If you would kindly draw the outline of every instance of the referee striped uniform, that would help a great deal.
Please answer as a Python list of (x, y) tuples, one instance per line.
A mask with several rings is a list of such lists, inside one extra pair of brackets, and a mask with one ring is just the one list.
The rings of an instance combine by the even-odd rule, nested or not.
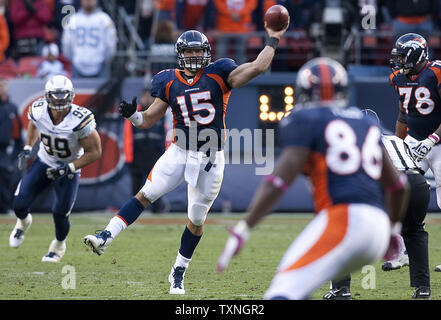
[(383, 144), (394, 165), (398, 170), (406, 173), (411, 188), (408, 208), (403, 223), (402, 233), (409, 259), (410, 283), (411, 287), (430, 287), (430, 275), (428, 261), (428, 234), (424, 229), (424, 221), (427, 211), (430, 198), (430, 188), (424, 177), (424, 173), (410, 155), (410, 150), (406, 143), (401, 139), (395, 136), (389, 135), (383, 135), (382, 140)]
[(413, 159), (410, 153), (409, 147), (407, 145), (403, 140), (396, 136), (390, 135), (383, 135), (382, 140), (383, 144), (389, 156), (397, 170), (405, 172), (409, 172), (409, 171), (417, 173), (423, 173), (420, 168), (417, 164)]

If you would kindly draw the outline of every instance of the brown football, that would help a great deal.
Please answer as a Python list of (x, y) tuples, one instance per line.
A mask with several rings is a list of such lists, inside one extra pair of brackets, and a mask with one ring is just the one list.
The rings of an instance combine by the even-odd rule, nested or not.
[(264, 21), (267, 23), (267, 27), (275, 31), (279, 31), (287, 27), (289, 20), (289, 15), (288, 11), (284, 6), (280, 5), (272, 5), (266, 12), (264, 17)]

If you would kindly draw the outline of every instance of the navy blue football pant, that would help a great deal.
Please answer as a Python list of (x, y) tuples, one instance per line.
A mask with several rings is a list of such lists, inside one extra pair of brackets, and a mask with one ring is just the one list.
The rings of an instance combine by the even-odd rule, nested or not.
[(53, 218), (55, 226), (55, 235), (57, 240), (62, 241), (67, 237), (70, 227), (68, 217), (74, 204), (78, 191), (80, 176), (77, 172), (71, 180), (65, 176), (54, 181), (48, 178), (46, 174), (46, 169), (50, 167), (44, 164), (38, 157), (29, 170), (20, 181), (14, 196), (13, 203), (13, 208), (17, 217), (23, 220), (30, 211), (31, 205), (40, 193), (47, 188), (51, 187), (54, 193), (54, 199), (52, 207)]

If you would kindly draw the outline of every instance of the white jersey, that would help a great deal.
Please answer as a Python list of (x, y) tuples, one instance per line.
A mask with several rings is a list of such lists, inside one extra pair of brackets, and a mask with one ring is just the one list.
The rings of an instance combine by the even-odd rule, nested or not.
[(78, 141), (86, 137), (96, 128), (96, 124), (93, 113), (86, 108), (72, 104), (69, 112), (59, 124), (54, 125), (51, 118), (48, 104), (45, 99), (39, 99), (32, 104), (28, 111), (28, 119), (33, 122), (38, 130), (40, 137), (40, 142), (38, 156), (44, 163), (52, 167), (57, 167), (64, 163), (69, 163), (79, 158), (84, 154), (84, 150)]
[(420, 167), (415, 162), (410, 154), (409, 146), (404, 142), (404, 140), (396, 136), (390, 135), (382, 135), (382, 141), (384, 146), (392, 162), (396, 169), (400, 171), (413, 170), (419, 170)]
[(87, 14), (82, 10), (75, 14), (70, 18), (67, 26), (62, 35), (62, 52), (72, 62), (76, 69), (84, 75), (95, 75), (100, 71), (103, 62), (112, 58), (116, 51), (117, 37), (116, 29), (112, 20), (108, 14), (97, 8), (93, 13)]

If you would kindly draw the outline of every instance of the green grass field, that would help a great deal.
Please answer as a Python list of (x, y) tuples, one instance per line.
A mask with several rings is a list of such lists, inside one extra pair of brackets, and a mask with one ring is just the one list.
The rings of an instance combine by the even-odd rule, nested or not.
[[(15, 218), (10, 216), (0, 216), (0, 300), (14, 299), (75, 300), (106, 300), (110, 299), (129, 300), (186, 300), (260, 300), (269, 284), (284, 252), (296, 236), (312, 218), (312, 214), (273, 214), (255, 228), (249, 241), (240, 254), (223, 274), (218, 275), (215, 270), (216, 262), (228, 236), (225, 226), (234, 224), (241, 215), (210, 214), (205, 225), (205, 233), (196, 250), (185, 278), (186, 296), (169, 295), (168, 276), (178, 250), (186, 216), (178, 214), (154, 215), (144, 214), (118, 237), (102, 256), (97, 256), (82, 244), (82, 237), (87, 234), (94, 234), (95, 230), (102, 229), (113, 215), (109, 214), (71, 214), (71, 228), (67, 243), (67, 253), (59, 264), (42, 263), (41, 259), (54, 236), (54, 228), (51, 215), (33, 214), (34, 223), (26, 234), (24, 243), (18, 249), (10, 248), (8, 242), (9, 235), (15, 223)], [(375, 263), (375, 272), (363, 273), (359, 271), (352, 274), (352, 298), (361, 300), (410, 299), (413, 290), (409, 283), (408, 267), (389, 272), (381, 271), (381, 263)], [(439, 215), (430, 214), (426, 220), (429, 237), (432, 299), (441, 300), (441, 273), (432, 271), (441, 261), (441, 220)], [(327, 282), (313, 294), (312, 299), (320, 299), (330, 286)], [(363, 288), (366, 284), (375, 285), (375, 289)]]

